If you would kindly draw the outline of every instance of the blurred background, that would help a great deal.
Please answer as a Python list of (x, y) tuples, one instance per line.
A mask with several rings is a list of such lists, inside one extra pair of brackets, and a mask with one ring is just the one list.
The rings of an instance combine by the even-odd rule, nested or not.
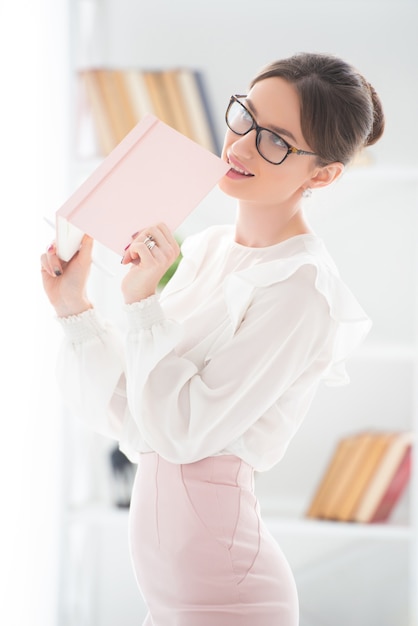
[[(418, 101), (416, 24), (418, 15), (416, 0), (296, 0), (290, 3), (279, 0), (213, 0), (207, 5), (186, 0), (47, 0), (16, 2), (0, 1), (1, 127), (1, 208), (2, 362), (2, 430), (1, 445), (0, 622), (13, 626), (106, 626), (117, 622), (128, 626), (141, 623), (144, 607), (131, 573), (127, 544), (127, 509), (116, 506), (111, 444), (85, 432), (62, 408), (55, 384), (55, 364), (61, 336), (41, 289), (38, 258), (53, 236), (42, 216), (50, 216), (103, 158), (91, 111), (80, 81), (81, 72), (92, 69), (158, 71), (184, 68), (200, 74), (216, 140), (222, 142), (225, 109), (231, 93), (245, 93), (250, 78), (267, 62), (303, 50), (340, 55), (360, 69), (381, 96), (387, 117), (386, 136), (333, 188), (315, 194), (308, 204), (308, 218), (326, 243), (347, 282), (375, 323), (361, 352), (349, 362), (350, 386), (340, 389), (321, 389), (306, 421), (279, 466), (267, 475), (257, 476), (260, 499), (271, 528), (288, 557), (298, 582), (301, 604), (301, 626), (417, 626), (418, 513), (416, 468), (411, 483), (388, 523), (377, 526), (306, 521), (305, 512), (339, 439), (362, 429), (417, 431), (417, 385), (416, 375), (418, 151), (418, 126), (415, 119)], [(233, 222), (234, 202), (214, 189), (177, 233), (180, 238), (215, 222)], [(93, 275), (92, 294), (108, 316), (119, 322), (118, 275), (113, 280), (97, 271)], [(120, 271), (114, 258), (99, 248), (100, 259), (116, 273)]]

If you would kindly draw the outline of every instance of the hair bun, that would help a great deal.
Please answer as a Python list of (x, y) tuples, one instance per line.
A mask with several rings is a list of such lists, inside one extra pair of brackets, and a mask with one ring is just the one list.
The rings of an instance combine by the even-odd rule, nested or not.
[(372, 85), (366, 81), (365, 81), (370, 93), (371, 98), (373, 106), (373, 126), (371, 131), (365, 142), (365, 147), (370, 146), (376, 143), (381, 137), (384, 131), (385, 124), (385, 120), (382, 103), (377, 93)]

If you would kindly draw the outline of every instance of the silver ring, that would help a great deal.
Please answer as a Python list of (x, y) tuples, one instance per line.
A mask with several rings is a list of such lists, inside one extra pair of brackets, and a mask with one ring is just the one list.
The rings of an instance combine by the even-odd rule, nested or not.
[(154, 241), (151, 235), (147, 235), (147, 236), (143, 243), (146, 244), (151, 241)]
[(154, 240), (151, 239), (149, 240), (144, 241), (145, 244), (150, 251), (156, 246), (156, 244)]

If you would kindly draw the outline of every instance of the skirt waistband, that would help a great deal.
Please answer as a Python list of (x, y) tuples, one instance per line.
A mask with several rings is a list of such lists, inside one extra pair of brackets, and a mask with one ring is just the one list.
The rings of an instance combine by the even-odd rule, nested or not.
[(167, 472), (172, 473), (180, 470), (184, 478), (226, 485), (237, 486), (243, 489), (253, 490), (254, 486), (254, 471), (253, 467), (235, 455), (221, 455), (208, 457), (192, 463), (184, 464), (173, 464), (154, 452), (140, 454), (139, 471), (154, 470), (158, 467), (158, 472)]

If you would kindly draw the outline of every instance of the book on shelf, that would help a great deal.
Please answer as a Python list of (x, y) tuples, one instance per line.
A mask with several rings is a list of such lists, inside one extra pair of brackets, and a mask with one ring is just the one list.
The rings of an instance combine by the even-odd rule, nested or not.
[(150, 113), (142, 119), (56, 212), (56, 234), (57, 252), (61, 259), (68, 261), (79, 248), (84, 232), (111, 250), (122, 256), (125, 248), (130, 243), (132, 233), (162, 221), (174, 232), (182, 222), (203, 199), (229, 169), (228, 164), (217, 156), (175, 130)]
[(411, 475), (413, 440), (413, 434), (409, 432), (404, 432), (393, 436), (383, 458), (371, 478), (364, 492), (363, 497), (358, 504), (353, 514), (353, 520), (360, 522), (378, 522), (387, 520), (405, 489)]
[(355, 443), (352, 437), (347, 437), (340, 440), (334, 453), (328, 465), (327, 470), (323, 477), (319, 486), (311, 502), (307, 512), (307, 516), (313, 518), (320, 518), (325, 516), (325, 507), (331, 502), (334, 494), (338, 494), (338, 490), (340, 485), (340, 479), (343, 472), (344, 468), (350, 457), (352, 449)]
[(346, 436), (339, 441), (306, 513), (306, 517), (339, 521), (370, 523), (387, 521), (402, 495), (410, 479), (413, 441), (413, 435), (409, 432), (385, 432), (368, 431)]
[(80, 86), (85, 92), (87, 100), (90, 104), (97, 138), (98, 149), (103, 156), (107, 156), (145, 114), (153, 114), (165, 123), (215, 154), (221, 154), (202, 73), (198, 71), (187, 68), (156, 70), (94, 68), (80, 71)]

